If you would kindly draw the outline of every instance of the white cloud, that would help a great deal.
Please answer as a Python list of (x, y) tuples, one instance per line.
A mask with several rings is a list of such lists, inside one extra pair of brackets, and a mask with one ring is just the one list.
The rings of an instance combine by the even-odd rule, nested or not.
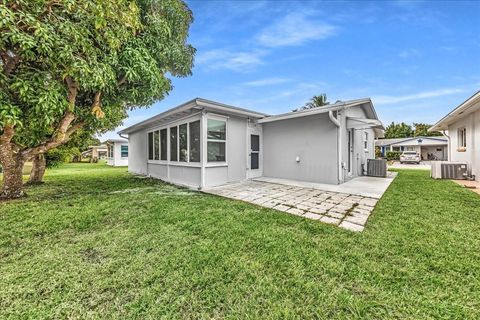
[(263, 30), (257, 37), (258, 42), (263, 45), (269, 47), (294, 46), (301, 45), (309, 41), (323, 39), (330, 37), (336, 34), (337, 28), (330, 24), (323, 22), (317, 21), (309, 17), (310, 15), (306, 13), (294, 12), (287, 15)]
[(465, 89), (455, 88), (445, 88), (441, 89), (410, 94), (398, 96), (377, 96), (373, 98), (374, 102), (380, 104), (392, 104), (409, 101), (438, 97), (451, 95), (467, 91)]
[(257, 50), (249, 52), (245, 51), (243, 52), (237, 52), (221, 49), (214, 50), (206, 51), (196, 56), (195, 62), (199, 65), (203, 65), (210, 69), (228, 69), (236, 71), (249, 71), (254, 67), (263, 64), (262, 58), (265, 56), (266, 52), (262, 50)]
[(399, 54), (399, 57), (405, 59), (414, 57), (418, 57), (422, 55), (421, 54), (419, 50), (411, 48), (412, 49), (406, 49), (402, 50)]
[(277, 77), (270, 77), (272, 78), (267, 78), (250, 81), (243, 83), (246, 86), (256, 87), (273, 85), (278, 84), (285, 83), (291, 81), (291, 80), (287, 78)]

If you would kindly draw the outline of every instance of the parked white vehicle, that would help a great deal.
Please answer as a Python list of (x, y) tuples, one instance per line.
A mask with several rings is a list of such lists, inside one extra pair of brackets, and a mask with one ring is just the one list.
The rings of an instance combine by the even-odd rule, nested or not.
[(418, 152), (414, 151), (405, 151), (401, 154), (400, 158), (400, 162), (401, 164), (406, 163), (415, 163), (420, 164), (421, 158)]

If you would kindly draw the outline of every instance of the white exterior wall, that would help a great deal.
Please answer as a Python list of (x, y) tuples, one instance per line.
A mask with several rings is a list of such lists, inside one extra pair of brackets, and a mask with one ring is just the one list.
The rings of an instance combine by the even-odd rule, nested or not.
[(148, 175), (147, 162), (147, 141), (146, 130), (142, 130), (129, 134), (129, 156), (128, 171), (137, 174), (144, 175)]
[[(128, 157), (122, 157), (121, 154), (121, 146), (124, 145), (129, 146), (128, 142), (113, 142), (113, 158), (111, 155), (107, 155), (109, 156), (107, 159), (107, 164), (113, 166), (128, 166)], [(130, 154), (130, 149), (129, 152)]]
[[(450, 138), (449, 149), (450, 154), (449, 159), (450, 161), (459, 162), (468, 162), (471, 173), (475, 175), (478, 182), (480, 175), (480, 111), (477, 112), (469, 114), (452, 124), (448, 125), (448, 134)], [(466, 128), (466, 150), (462, 152), (458, 150), (458, 130), (462, 128)]]
[[(363, 171), (366, 171), (367, 159), (375, 159), (375, 134), (374, 130), (358, 124), (359, 128), (354, 128), (352, 172), (348, 171), (348, 159), (350, 155), (348, 148), (348, 130), (352, 128), (347, 127), (346, 117), (361, 118), (368, 118), (365, 112), (362, 108), (357, 107), (347, 109), (343, 115), (341, 115), (342, 131), (342, 164), (343, 180), (347, 181), (358, 176), (363, 175)], [(368, 133), (367, 148), (364, 147), (365, 133)]]
[[(247, 119), (231, 116), (226, 117), (221, 115), (211, 114), (206, 114), (207, 120), (210, 116), (215, 119), (224, 119), (227, 123), (226, 159), (226, 163), (205, 162), (205, 187), (219, 185), (231, 182), (236, 182), (246, 180), (247, 160)], [(205, 132), (205, 139), (206, 137), (206, 130)]]
[[(241, 181), (246, 179), (247, 144), (246, 146), (247, 132), (246, 133), (247, 124), (247, 119), (238, 117), (209, 113), (202, 115), (190, 116), (164, 125), (156, 126), (129, 134), (130, 152), (129, 171), (133, 173), (145, 175), (160, 179), (169, 182), (194, 188), (198, 188), (202, 187), (202, 164), (205, 166), (204, 172), (205, 186), (213, 186), (231, 182)], [(179, 125), (184, 123), (200, 120), (201, 128), (201, 162), (183, 162), (166, 160), (148, 160), (148, 133), (154, 131)], [(221, 163), (213, 162), (209, 164), (206, 160), (206, 149), (207, 129), (201, 118), (205, 116), (205, 125), (208, 118), (221, 119), (227, 121), (226, 158), (226, 163)], [(170, 159), (170, 133), (168, 129), (167, 134), (167, 159)]]

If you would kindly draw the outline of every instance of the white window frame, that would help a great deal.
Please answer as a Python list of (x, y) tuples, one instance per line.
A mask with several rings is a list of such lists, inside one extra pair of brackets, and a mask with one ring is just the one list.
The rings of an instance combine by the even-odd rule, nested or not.
[(459, 128), (457, 132), (458, 136), (457, 142), (458, 146), (458, 148), (465, 149), (466, 149), (467, 145), (467, 134), (466, 127), (462, 127), (464, 128)]
[[(128, 158), (129, 153), (130, 149), (129, 151), (129, 145), (127, 144), (121, 144), (120, 147), (120, 154), (121, 158)], [(122, 153), (122, 147), (123, 147), (126, 146), (127, 148), (127, 156), (123, 156)]]
[[(201, 114), (196, 114), (182, 119), (168, 123), (149, 129), (146, 133), (147, 144), (146, 153), (147, 163), (156, 164), (162, 164), (169, 165), (178, 166), (201, 167), (201, 157), (199, 162), (190, 162), (190, 123), (200, 121), (200, 153), (202, 154), (202, 139)], [(152, 160), (148, 159), (148, 137), (149, 133), (154, 133), (152, 132), (159, 131), (159, 152), (160, 150), (159, 158), (160, 160)], [(180, 127), (183, 123), (187, 125), (187, 162), (180, 161)], [(176, 150), (177, 154), (177, 160), (175, 161), (170, 160), (170, 156), (171, 152), (170, 147), (170, 135), (171, 137), (170, 128), (177, 127), (177, 146)], [(167, 160), (161, 160), (162, 155), (161, 150), (161, 138), (160, 131), (167, 128)]]
[(367, 152), (368, 152), (368, 140), (369, 136), (368, 132), (365, 132), (364, 130), (364, 141), (363, 139), (364, 147), (364, 151)]
[[(206, 164), (207, 167), (216, 166), (223, 166), (227, 165), (228, 160), (227, 143), (229, 133), (228, 122), (228, 116), (225, 116), (213, 114), (207, 114), (205, 133), (206, 141), (206, 148), (205, 152), (206, 156), (205, 158)], [(208, 142), (221, 142), (225, 144), (225, 161), (209, 161), (208, 158)], [(226, 130), (225, 138), (224, 140), (210, 139), (208, 137), (208, 121), (211, 120), (221, 121), (225, 123), (225, 132)]]

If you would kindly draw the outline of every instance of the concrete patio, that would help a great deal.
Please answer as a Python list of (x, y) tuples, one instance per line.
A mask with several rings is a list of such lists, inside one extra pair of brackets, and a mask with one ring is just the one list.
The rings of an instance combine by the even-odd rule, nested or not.
[(230, 198), (244, 201), (311, 219), (335, 225), (345, 229), (358, 232), (362, 231), (379, 198), (383, 195), (396, 175), (392, 175), (387, 178), (359, 177), (341, 185), (329, 185), (270, 178), (262, 178), (205, 189), (204, 192)]

